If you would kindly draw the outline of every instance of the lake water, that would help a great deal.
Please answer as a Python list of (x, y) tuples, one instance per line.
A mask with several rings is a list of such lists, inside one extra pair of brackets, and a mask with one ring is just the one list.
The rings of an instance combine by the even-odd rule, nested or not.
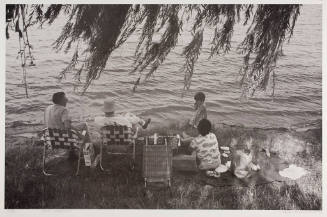
[(171, 122), (184, 121), (192, 115), (193, 96), (196, 91), (203, 91), (206, 95), (206, 103), (209, 119), (216, 123), (243, 125), (249, 127), (290, 127), (295, 125), (300, 126), (321, 121), (322, 111), (322, 5), (304, 5), (302, 9), (295, 28), (294, 34), (289, 43), (284, 44), (284, 56), (278, 61), (276, 89), (274, 98), (264, 94), (259, 94), (246, 101), (240, 100), (241, 92), (239, 85), (240, 78), (238, 73), (242, 62), (242, 56), (236, 52), (235, 48), (244, 36), (244, 28), (237, 26), (234, 33), (231, 52), (223, 56), (218, 56), (208, 59), (210, 52), (210, 29), (204, 40), (204, 44), (201, 55), (196, 65), (190, 90), (183, 94), (183, 74), (179, 73), (183, 63), (182, 50), (190, 39), (189, 33), (184, 32), (181, 40), (152, 78), (145, 82), (142, 80), (135, 93), (132, 92), (133, 84), (138, 79), (138, 74), (128, 76), (133, 64), (137, 35), (132, 36), (120, 49), (114, 52), (108, 61), (107, 66), (100, 79), (94, 81), (83, 97), (74, 92), (72, 75), (67, 75), (67, 79), (60, 82), (56, 79), (59, 74), (68, 64), (72, 56), (71, 52), (66, 54), (62, 51), (57, 54), (51, 45), (60, 33), (65, 20), (62, 18), (50, 26), (44, 25), (42, 29), (34, 27), (29, 30), (30, 43), (34, 46), (33, 53), (36, 66), (27, 68), (27, 79), (29, 87), (29, 98), (25, 98), (25, 90), (22, 84), (22, 69), (20, 65), (20, 60), (16, 58), (19, 47), (17, 34), (11, 31), (11, 38), (6, 41), (6, 127), (21, 125), (42, 125), (44, 109), (51, 103), (52, 93), (59, 91), (65, 91), (69, 99), (68, 107), (74, 120), (81, 121), (88, 117), (96, 116), (101, 113), (103, 101), (108, 98), (115, 98), (118, 111), (128, 111), (133, 112), (143, 117), (151, 117), (153, 121), (153, 126), (166, 125)]

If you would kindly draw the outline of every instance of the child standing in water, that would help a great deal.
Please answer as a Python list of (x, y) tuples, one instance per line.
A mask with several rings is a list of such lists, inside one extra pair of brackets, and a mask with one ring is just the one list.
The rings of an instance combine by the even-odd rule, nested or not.
[(194, 109), (195, 111), (192, 117), (188, 122), (185, 130), (183, 133), (183, 138), (186, 143), (189, 143), (186, 141), (191, 141), (191, 138), (197, 136), (198, 134), (197, 127), (199, 123), (202, 119), (207, 119), (207, 112), (204, 104), (205, 98), (205, 94), (202, 92), (197, 92), (194, 96), (195, 103), (194, 104)]
[(194, 107), (195, 111), (192, 118), (190, 119), (189, 124), (190, 125), (196, 129), (199, 123), (202, 119), (207, 119), (207, 112), (204, 104), (205, 98), (205, 94), (202, 92), (197, 92), (194, 96), (195, 104), (194, 102)]

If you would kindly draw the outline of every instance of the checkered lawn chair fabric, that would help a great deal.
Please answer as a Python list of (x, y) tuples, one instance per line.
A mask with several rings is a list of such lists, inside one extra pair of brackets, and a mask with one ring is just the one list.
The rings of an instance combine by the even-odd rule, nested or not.
[(133, 143), (132, 133), (132, 129), (126, 126), (108, 125), (110, 126), (105, 126), (101, 128), (102, 140), (103, 144), (106, 145), (110, 146), (111, 145), (131, 145), (132, 141)]
[(132, 155), (132, 160), (130, 164), (132, 170), (133, 168), (134, 170), (135, 156), (135, 137), (134, 133), (132, 129), (126, 126), (116, 125), (109, 125), (101, 128), (101, 134), (102, 142), (100, 148), (100, 166), (101, 170), (105, 170), (102, 165), (103, 153), (103, 148), (106, 147), (106, 153), (108, 154), (119, 155)]
[(47, 155), (46, 150), (65, 149), (78, 149), (79, 151), (78, 163), (76, 173), (77, 176), (78, 174), (80, 165), (81, 157), (81, 148), (82, 142), (79, 138), (77, 134), (74, 130), (67, 130), (55, 129), (47, 128), (42, 131), (43, 133), (43, 137), (42, 139), (44, 143), (43, 160), (43, 174), (47, 176), (53, 175), (54, 174), (47, 173), (45, 167), (46, 169), (46, 159)]
[(43, 138), (47, 148), (50, 149), (62, 149), (79, 148), (79, 138), (74, 130), (69, 130), (53, 129), (47, 128), (49, 129), (44, 129), (43, 134)]

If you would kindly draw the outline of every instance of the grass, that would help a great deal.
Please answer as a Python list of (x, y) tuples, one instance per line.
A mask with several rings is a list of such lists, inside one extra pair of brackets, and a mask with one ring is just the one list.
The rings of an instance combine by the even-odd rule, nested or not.
[[(128, 168), (127, 160), (119, 158), (111, 158), (107, 162), (112, 170), (110, 174), (84, 167), (82, 168), (79, 176), (74, 176), (75, 162), (65, 160), (53, 161), (51, 168), (58, 168), (60, 175), (49, 177), (43, 176), (41, 172), (42, 147), (29, 144), (19, 144), (9, 147), (6, 143), (5, 170), (5, 208), (84, 208), (91, 209), (95, 208), (146, 209), (258, 209), (288, 210), (292, 209), (321, 210), (322, 197), (321, 188), (321, 135), (315, 131), (308, 131), (304, 133), (291, 132), (283, 129), (266, 130), (248, 129), (237, 127), (220, 127), (215, 129), (220, 145), (228, 145), (232, 138), (237, 138), (245, 134), (253, 136), (255, 144), (263, 144), (268, 142), (271, 150), (284, 157), (291, 163), (295, 163), (308, 169), (310, 173), (296, 181), (278, 182), (247, 187), (232, 186), (214, 187), (199, 181), (195, 173), (173, 173), (172, 186), (170, 190), (164, 186), (151, 186), (146, 190), (144, 189), (140, 163), (139, 161), (135, 171), (131, 172)], [(149, 135), (154, 132), (173, 134), (182, 130), (177, 126), (148, 131)], [(297, 143), (301, 148), (293, 148), (292, 141)], [(291, 147), (289, 149), (281, 147), (280, 143)]]

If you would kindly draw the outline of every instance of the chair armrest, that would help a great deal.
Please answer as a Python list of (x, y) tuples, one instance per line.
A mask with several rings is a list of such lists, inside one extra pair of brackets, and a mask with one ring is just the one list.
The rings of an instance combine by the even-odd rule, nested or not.
[(134, 139), (136, 139), (138, 137), (138, 133), (139, 129), (140, 128), (136, 127), (136, 130), (133, 136), (131, 137)]

